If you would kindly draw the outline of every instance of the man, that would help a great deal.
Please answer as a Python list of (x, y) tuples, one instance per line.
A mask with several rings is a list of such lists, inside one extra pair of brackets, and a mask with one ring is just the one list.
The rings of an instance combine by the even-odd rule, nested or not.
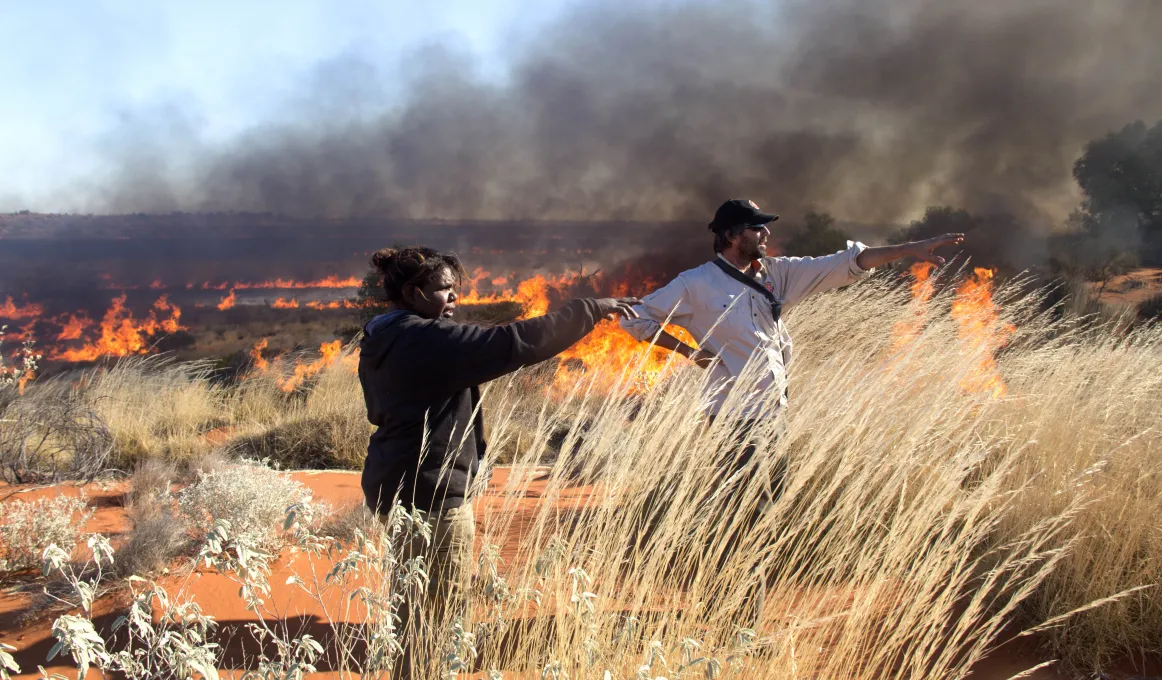
[[(775, 389), (781, 394), (775, 411), (787, 406), (786, 382), (792, 358), (792, 339), (779, 315), (812, 294), (844, 286), (869, 275), (878, 266), (909, 257), (940, 265), (946, 260), (934, 254), (935, 248), (963, 243), (963, 234), (956, 233), (894, 246), (870, 247), (854, 242), (845, 250), (823, 257), (766, 257), (766, 244), (771, 233), (768, 225), (780, 218), (777, 214), (763, 212), (752, 200), (733, 199), (721, 204), (709, 226), (714, 235), (715, 259), (681, 274), (666, 286), (643, 298), (636, 310), (637, 318), (625, 317), (620, 325), (635, 338), (679, 353), (713, 372), (710, 383), (717, 385), (733, 383), (756, 351), (762, 354), (757, 359), (764, 363), (759, 389)], [(666, 322), (685, 328), (701, 345), (697, 350), (664, 331), (662, 324)], [(711, 415), (718, 413), (727, 397), (727, 390), (718, 390), (713, 397)]]
[[(708, 553), (718, 551), (717, 567), (720, 571), (781, 491), (785, 467), (776, 461), (761, 498), (742, 498), (735, 491), (745, 484), (756, 449), (750, 433), (758, 419), (775, 416), (787, 403), (787, 377), (792, 358), (792, 340), (780, 314), (812, 294), (843, 286), (868, 276), (874, 268), (907, 257), (942, 265), (945, 259), (932, 253), (938, 247), (962, 243), (962, 233), (893, 246), (871, 247), (852, 242), (846, 250), (822, 257), (766, 257), (766, 243), (771, 233), (768, 225), (780, 217), (763, 211), (751, 200), (733, 199), (721, 204), (709, 226), (714, 235), (715, 259), (680, 274), (666, 286), (644, 297), (635, 309), (636, 317), (624, 317), (620, 325), (635, 338), (677, 352), (714, 372), (709, 382), (714, 389), (709, 413), (712, 421), (720, 412), (732, 386), (751, 359), (762, 362), (757, 388), (762, 394), (774, 389), (779, 396), (772, 413), (756, 413), (756, 403), (767, 403), (759, 393), (741, 401), (741, 409), (730, 415), (741, 420), (725, 478), (699, 500), (701, 521), (718, 533), (705, 547)], [(767, 565), (753, 565), (756, 581), (751, 585), (744, 616), (756, 620), (762, 616)], [(664, 331), (663, 322), (686, 328), (701, 346), (696, 350)], [(649, 512), (664, 515), (668, 495), (657, 488), (646, 503)]]

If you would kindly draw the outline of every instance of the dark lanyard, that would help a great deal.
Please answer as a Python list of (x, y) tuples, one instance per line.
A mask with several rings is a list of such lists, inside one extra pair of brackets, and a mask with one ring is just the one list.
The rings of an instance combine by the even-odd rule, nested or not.
[(781, 315), (782, 304), (773, 294), (753, 278), (746, 275), (733, 266), (724, 261), (720, 258), (716, 258), (714, 262), (719, 268), (729, 276), (757, 291), (765, 297), (770, 304), (771, 313), (776, 324), (778, 323)]

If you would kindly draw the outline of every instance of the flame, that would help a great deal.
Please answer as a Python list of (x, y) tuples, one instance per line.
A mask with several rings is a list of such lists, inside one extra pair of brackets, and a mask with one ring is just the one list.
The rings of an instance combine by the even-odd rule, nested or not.
[(21, 375), (21, 376), (17, 381), (17, 385), (18, 395), (24, 395), (26, 386), (30, 381), (36, 377), (35, 371), (27, 371)]
[[(21, 328), (16, 332), (10, 332), (5, 330), (3, 325), (0, 325), (0, 339), (17, 340), (32, 342), (34, 321)], [(36, 371), (28, 370), (21, 373), (16, 382), (18, 394), (23, 396), (27, 384), (36, 377)], [(13, 359), (18, 358), (22, 361), (35, 355), (27, 344)], [(7, 368), (0, 360), (0, 376), (6, 375), (10, 377), (21, 369), (17, 367)]]
[(476, 290), (480, 282), (491, 277), (491, 274), (487, 271), (480, 267), (476, 267), (468, 281), (470, 290)]
[[(522, 307), (522, 312), (518, 319), (525, 319), (546, 314), (550, 305), (550, 292), (561, 290), (569, 284), (572, 278), (568, 273), (556, 277), (539, 274), (520, 282), (515, 291), (509, 289), (499, 293), (481, 294), (474, 288), (457, 300), (461, 304), (489, 304), (501, 302), (518, 302)], [(488, 272), (484, 272), (485, 278)]]
[(56, 338), (58, 340), (76, 340), (81, 338), (84, 332), (93, 325), (93, 321), (86, 315), (82, 313), (80, 316), (71, 313), (67, 322), (63, 323), (62, 327)]
[[(184, 328), (180, 323), (181, 309), (169, 302), (164, 294), (155, 301), (147, 317), (139, 322), (135, 320), (131, 311), (125, 308), (126, 294), (122, 294), (113, 299), (100, 324), (100, 335), (79, 348), (59, 351), (49, 358), (73, 362), (94, 360), (104, 356), (122, 356), (147, 353), (150, 349), (149, 340), (159, 333), (173, 333)], [(161, 318), (161, 313), (168, 313), (168, 318)]]
[(166, 288), (166, 286), (160, 279), (155, 279), (148, 287), (152, 290), (161, 290)]
[[(216, 290), (237, 289), (241, 290), (256, 289), (299, 289), (322, 288), (356, 288), (360, 286), (361, 281), (354, 276), (343, 278), (333, 274), (320, 279), (310, 280), (305, 281), (287, 278), (279, 278), (257, 282), (243, 281), (214, 283), (206, 281), (199, 285), (202, 290)], [(194, 284), (187, 284), (188, 289)]]
[(40, 317), (43, 313), (43, 308), (40, 304), (28, 303), (22, 306), (15, 305), (12, 297), (8, 296), (3, 304), (0, 304), (0, 318), (5, 318), (11, 320)]
[[(598, 369), (607, 370), (597, 389), (609, 390), (621, 375), (621, 368), (628, 366), (641, 366), (634, 383), (626, 388), (630, 393), (639, 393), (653, 387), (663, 376), (667, 366), (681, 365), (687, 360), (666, 350), (640, 343), (622, 330), (616, 321), (605, 320), (599, 323), (590, 334), (560, 354), (553, 384), (555, 390), (565, 390), (587, 371)], [(519, 282), (515, 290), (509, 289), (496, 293), (482, 294), (474, 287), (488, 277), (488, 273), (478, 269), (470, 280), (473, 289), (458, 299), (461, 304), (486, 304), (509, 301), (521, 303), (522, 309), (519, 320), (547, 314), (553, 297), (560, 298), (577, 279), (571, 272), (556, 276), (537, 275)], [(613, 297), (629, 296), (631, 289), (641, 290), (657, 287), (658, 282), (651, 278), (627, 277), (608, 286), (601, 273), (590, 277), (596, 286), (609, 288)], [(697, 345), (684, 329), (667, 325), (666, 331), (693, 347)], [(508, 281), (508, 277), (498, 277), (492, 280), (493, 285), (502, 285)]]
[[(559, 355), (561, 361), (554, 377), (554, 389), (561, 391), (569, 389), (586, 371), (599, 368), (607, 371), (596, 384), (597, 388), (609, 392), (613, 387), (613, 383), (621, 377), (621, 370), (627, 366), (640, 367), (633, 378), (634, 382), (624, 388), (631, 394), (637, 394), (649, 390), (661, 380), (668, 368), (683, 365), (687, 360), (664, 349), (649, 346), (638, 341), (621, 329), (617, 321), (602, 320), (591, 333)], [(697, 347), (696, 342), (683, 328), (667, 325), (664, 330), (690, 346)]]
[(235, 305), (236, 300), (235, 291), (232, 287), (226, 297), (225, 295), (217, 305), (217, 309), (221, 311), (227, 310), (233, 308)]
[(300, 306), (296, 299), (292, 298), (286, 299), (278, 297), (271, 303), (271, 307), (275, 309), (296, 309)]
[[(320, 358), (308, 363), (296, 363), (292, 375), (277, 381), (278, 386), (285, 392), (291, 392), (300, 386), (308, 379), (329, 366), (338, 362), (342, 351), (341, 340), (336, 340), (329, 343), (323, 343), (319, 349)], [(347, 358), (345, 363), (351, 360)]]
[(1012, 325), (998, 322), (998, 309), (992, 297), (994, 270), (982, 268), (975, 268), (972, 276), (957, 286), (956, 295), (951, 307), (951, 315), (958, 323), (958, 337), (974, 356), (979, 355), (979, 361), (974, 371), (962, 381), (962, 387), (968, 392), (989, 394), (994, 398), (1003, 397), (1007, 392), (1007, 387), (997, 368), (993, 352), (1006, 344), (1014, 329)]
[(249, 351), (249, 355), (253, 363), (254, 370), (261, 372), (265, 372), (269, 369), (270, 363), (262, 356), (262, 352), (268, 347), (268, 339), (264, 337), (262, 340), (255, 344), (253, 348)]
[(913, 280), (911, 286), (912, 301), (910, 305), (912, 316), (911, 320), (898, 322), (894, 325), (892, 333), (893, 342), (892, 349), (893, 354), (906, 347), (918, 336), (925, 326), (927, 318), (927, 304), (935, 292), (934, 283), (930, 278), (935, 265), (928, 262), (917, 262), (910, 267), (909, 272)]
[[(319, 357), (310, 361), (303, 361), (301, 357), (297, 359), (290, 376), (276, 378), (276, 385), (284, 392), (292, 392), (304, 384), (307, 380), (330, 366), (338, 364), (353, 373), (357, 371), (359, 353), (358, 347), (344, 356), (340, 339), (330, 342), (321, 344), (318, 351)], [(268, 348), (268, 339), (264, 338), (253, 346), (249, 353), (254, 373), (265, 373), (272, 369), (272, 362), (263, 356), (263, 351)]]
[(360, 305), (349, 300), (318, 301), (309, 301), (304, 304), (308, 308), (317, 310), (334, 309), (351, 309), (358, 308)]

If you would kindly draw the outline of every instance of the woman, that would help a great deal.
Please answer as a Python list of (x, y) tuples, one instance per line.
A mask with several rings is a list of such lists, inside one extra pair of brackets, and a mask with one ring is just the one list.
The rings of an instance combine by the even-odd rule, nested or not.
[(383, 288), (392, 309), (365, 325), (358, 370), (370, 421), (379, 428), (371, 436), (361, 482), (368, 506), (384, 517), (396, 502), (425, 512), (433, 527), (431, 547), (427, 548), (429, 575), (429, 615), (442, 608), (468, 556), (474, 535), (474, 521), (468, 489), (485, 453), (479, 385), (558, 354), (588, 334), (602, 317), (634, 317), (635, 298), (575, 299), (554, 313), (501, 326), (485, 327), (451, 322), (465, 270), (456, 256), (421, 247), (385, 249), (373, 254), (372, 263), (383, 277)]

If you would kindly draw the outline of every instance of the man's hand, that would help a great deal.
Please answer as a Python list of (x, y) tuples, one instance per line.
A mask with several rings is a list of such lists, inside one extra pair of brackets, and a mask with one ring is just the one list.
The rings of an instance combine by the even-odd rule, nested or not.
[(950, 233), (934, 238), (891, 246), (869, 247), (863, 250), (856, 258), (856, 263), (861, 269), (868, 270), (905, 258), (910, 257), (939, 266), (945, 264), (945, 258), (934, 254), (934, 250), (939, 247), (962, 244), (964, 240), (964, 234), (958, 233)]
[(640, 304), (640, 299), (633, 297), (623, 297), (621, 298), (608, 298), (596, 299), (601, 315), (608, 319), (613, 320), (620, 316), (626, 318), (639, 318), (637, 313), (631, 307)]
[(933, 251), (939, 247), (963, 244), (965, 234), (959, 233), (950, 233), (936, 237), (907, 244), (910, 248), (908, 254), (918, 260), (931, 263), (941, 267), (946, 261), (944, 257), (935, 255)]

